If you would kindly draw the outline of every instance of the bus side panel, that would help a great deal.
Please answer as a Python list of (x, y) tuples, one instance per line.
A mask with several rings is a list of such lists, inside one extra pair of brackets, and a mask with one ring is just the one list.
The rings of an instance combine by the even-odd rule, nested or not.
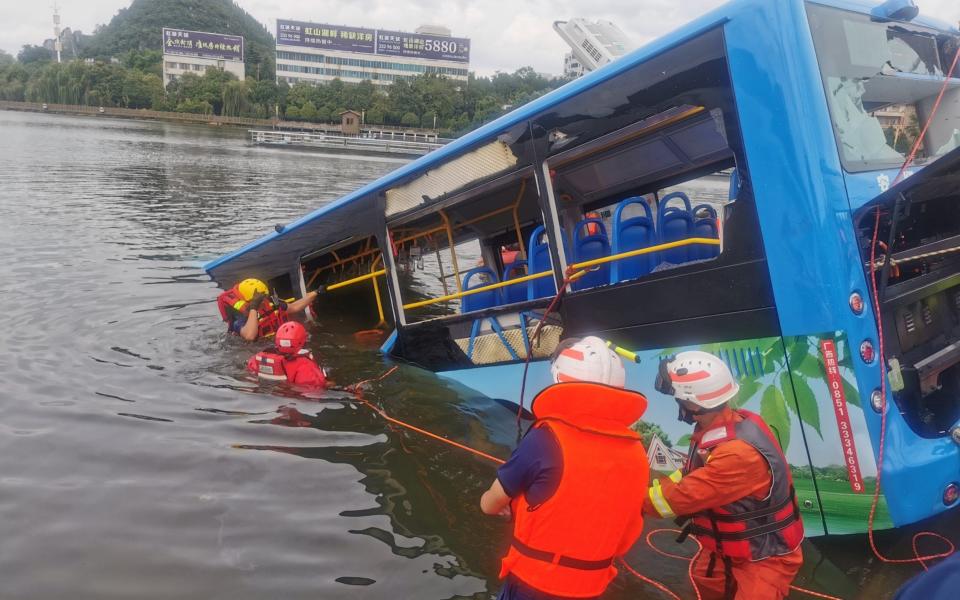
[[(827, 533), (833, 535), (865, 532), (876, 482), (876, 470), (871, 441), (862, 406), (863, 402), (857, 388), (849, 342), (842, 332), (819, 335), (785, 337), (786, 361), (779, 366), (781, 388), (791, 388), (796, 404), (794, 410), (800, 424), (799, 432), (805, 439), (812, 469), (804, 474), (794, 471), (795, 483), (799, 496), (803, 498), (805, 490), (815, 489), (818, 493)], [(884, 498), (881, 494), (875, 522), (876, 529), (893, 527)]]
[[(784, 344), (780, 337), (763, 337), (729, 342), (704, 344), (664, 349), (644, 350), (637, 353), (640, 362), (623, 361), (626, 368), (626, 388), (641, 392), (649, 398), (648, 409), (635, 428), (643, 434), (653, 476), (668, 474), (684, 465), (689, 448), (689, 443), (693, 427), (677, 419), (677, 403), (671, 398), (653, 390), (661, 357), (686, 350), (701, 350), (715, 354), (727, 363), (741, 388), (734, 402), (736, 406), (760, 414), (775, 432), (784, 450), (794, 477), (807, 536), (817, 536), (825, 533), (821, 512), (805, 437), (791, 383)], [(516, 404), (518, 400), (523, 364), (502, 364), (440, 373), (441, 377), (453, 380), (480, 395)], [(550, 383), (549, 362), (536, 360), (530, 364), (523, 406), (529, 408), (532, 398)], [(624, 347), (633, 347), (628, 340), (622, 340), (614, 330), (600, 334)]]

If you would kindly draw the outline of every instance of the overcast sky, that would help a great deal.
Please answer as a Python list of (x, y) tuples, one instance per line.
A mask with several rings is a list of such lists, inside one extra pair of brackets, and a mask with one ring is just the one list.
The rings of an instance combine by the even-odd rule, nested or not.
[[(411, 31), (422, 23), (444, 24), (450, 28), (454, 36), (472, 38), (471, 69), (487, 76), (498, 70), (509, 72), (527, 64), (542, 72), (558, 74), (562, 71), (562, 59), (567, 47), (552, 29), (552, 22), (576, 16), (607, 19), (616, 23), (638, 46), (663, 34), (721, 4), (722, 0), (296, 0), (237, 0), (238, 4), (275, 32), (275, 19), (280, 18)], [(51, 1), (0, 0), (0, 48), (14, 54), (25, 44), (38, 44), (52, 36)], [(63, 25), (90, 33), (96, 24), (109, 22), (118, 9), (129, 5), (130, 0), (59, 0)], [(960, 0), (918, 0), (922, 13), (956, 24), (960, 19)]]

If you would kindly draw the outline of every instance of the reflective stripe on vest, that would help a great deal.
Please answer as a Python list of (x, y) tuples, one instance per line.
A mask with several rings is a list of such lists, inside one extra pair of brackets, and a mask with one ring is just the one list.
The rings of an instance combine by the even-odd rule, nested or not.
[[(642, 395), (616, 388), (578, 382), (553, 385), (541, 392), (534, 401), (535, 427), (548, 428), (557, 440), (563, 459), (561, 480), (554, 495), (539, 505), (530, 506), (522, 494), (513, 500), (514, 540), (502, 564), (500, 577), (510, 574), (536, 590), (552, 595), (571, 597), (593, 597), (602, 594), (617, 572), (612, 563), (625, 546), (629, 546), (635, 539), (626, 539), (627, 531), (640, 535), (641, 511), (649, 479), (649, 467), (641, 438), (628, 427), (642, 415), (646, 402)], [(594, 414), (584, 415), (585, 406)]]
[(261, 306), (261, 310), (258, 310), (258, 337), (269, 337), (274, 335), (281, 325), (289, 320), (285, 309), (281, 308), (277, 308), (269, 301), (265, 300)]
[[(759, 415), (745, 410), (737, 410), (743, 421), (733, 424), (733, 434), (726, 441), (738, 439), (748, 443), (762, 455), (771, 471), (771, 488), (764, 499), (746, 497), (722, 507), (693, 516), (692, 531), (705, 548), (731, 558), (742, 558), (754, 561), (790, 553), (801, 543), (804, 533), (789, 466), (775, 438)], [(692, 447), (689, 472), (705, 465), (704, 458)]]

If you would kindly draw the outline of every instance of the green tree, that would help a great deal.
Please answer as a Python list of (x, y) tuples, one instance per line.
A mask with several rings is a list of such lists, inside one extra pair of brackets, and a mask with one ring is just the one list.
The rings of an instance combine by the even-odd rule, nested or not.
[(653, 423), (649, 423), (641, 420), (636, 422), (631, 428), (641, 435), (644, 447), (648, 447), (652, 439), (655, 435), (659, 437), (667, 447), (672, 447), (673, 445), (668, 434), (658, 425)]
[(316, 121), (318, 116), (317, 108), (312, 101), (308, 101), (300, 108), (300, 114), (302, 118), (307, 121)]
[(333, 118), (332, 112), (328, 106), (325, 105), (318, 108), (316, 112), (315, 120), (318, 122), (330, 122)]
[(47, 49), (41, 46), (31, 45), (24, 45), (17, 56), (17, 60), (22, 64), (28, 64), (38, 62), (49, 62), (54, 58), (52, 53)]
[(288, 106), (284, 114), (286, 119), (295, 121), (301, 118), (299, 107), (292, 105)]
[(407, 112), (402, 116), (400, 121), (402, 126), (411, 127), (415, 127), (419, 125), (420, 119), (415, 113), (411, 112)]
[(0, 67), (6, 67), (12, 65), (16, 60), (12, 55), (8, 53), (1, 49), (0, 50)]

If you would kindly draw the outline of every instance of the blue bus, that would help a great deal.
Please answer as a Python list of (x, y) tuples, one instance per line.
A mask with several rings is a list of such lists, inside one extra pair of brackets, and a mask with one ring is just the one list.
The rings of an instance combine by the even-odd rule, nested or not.
[[(256, 276), (284, 296), (326, 286), (315, 311), (325, 314), (362, 309), (392, 332), (381, 350), (390, 358), (436, 374), (462, 393), (517, 404), (527, 360), (526, 401), (549, 382), (549, 357), (562, 338), (592, 334), (611, 341), (627, 358), (627, 386), (648, 394), (651, 408), (637, 428), (649, 432), (652, 469), (670, 472), (686, 455), (690, 427), (676, 420), (676, 404), (652, 390), (660, 357), (684, 349), (703, 349), (724, 358), (741, 384), (737, 405), (760, 413), (776, 433), (793, 470), (808, 535), (864, 532), (877, 476), (882, 411), (886, 412), (886, 445), (877, 528), (906, 525), (956, 506), (960, 492), (960, 100), (960, 76), (948, 76), (960, 46), (958, 29), (919, 16), (908, 1), (896, 0), (881, 6), (850, 0), (737, 0), (634, 52), (498, 119), (204, 267), (223, 288)], [(927, 125), (908, 177), (897, 183), (898, 172)], [(579, 273), (552, 313), (546, 309), (573, 272)]]

